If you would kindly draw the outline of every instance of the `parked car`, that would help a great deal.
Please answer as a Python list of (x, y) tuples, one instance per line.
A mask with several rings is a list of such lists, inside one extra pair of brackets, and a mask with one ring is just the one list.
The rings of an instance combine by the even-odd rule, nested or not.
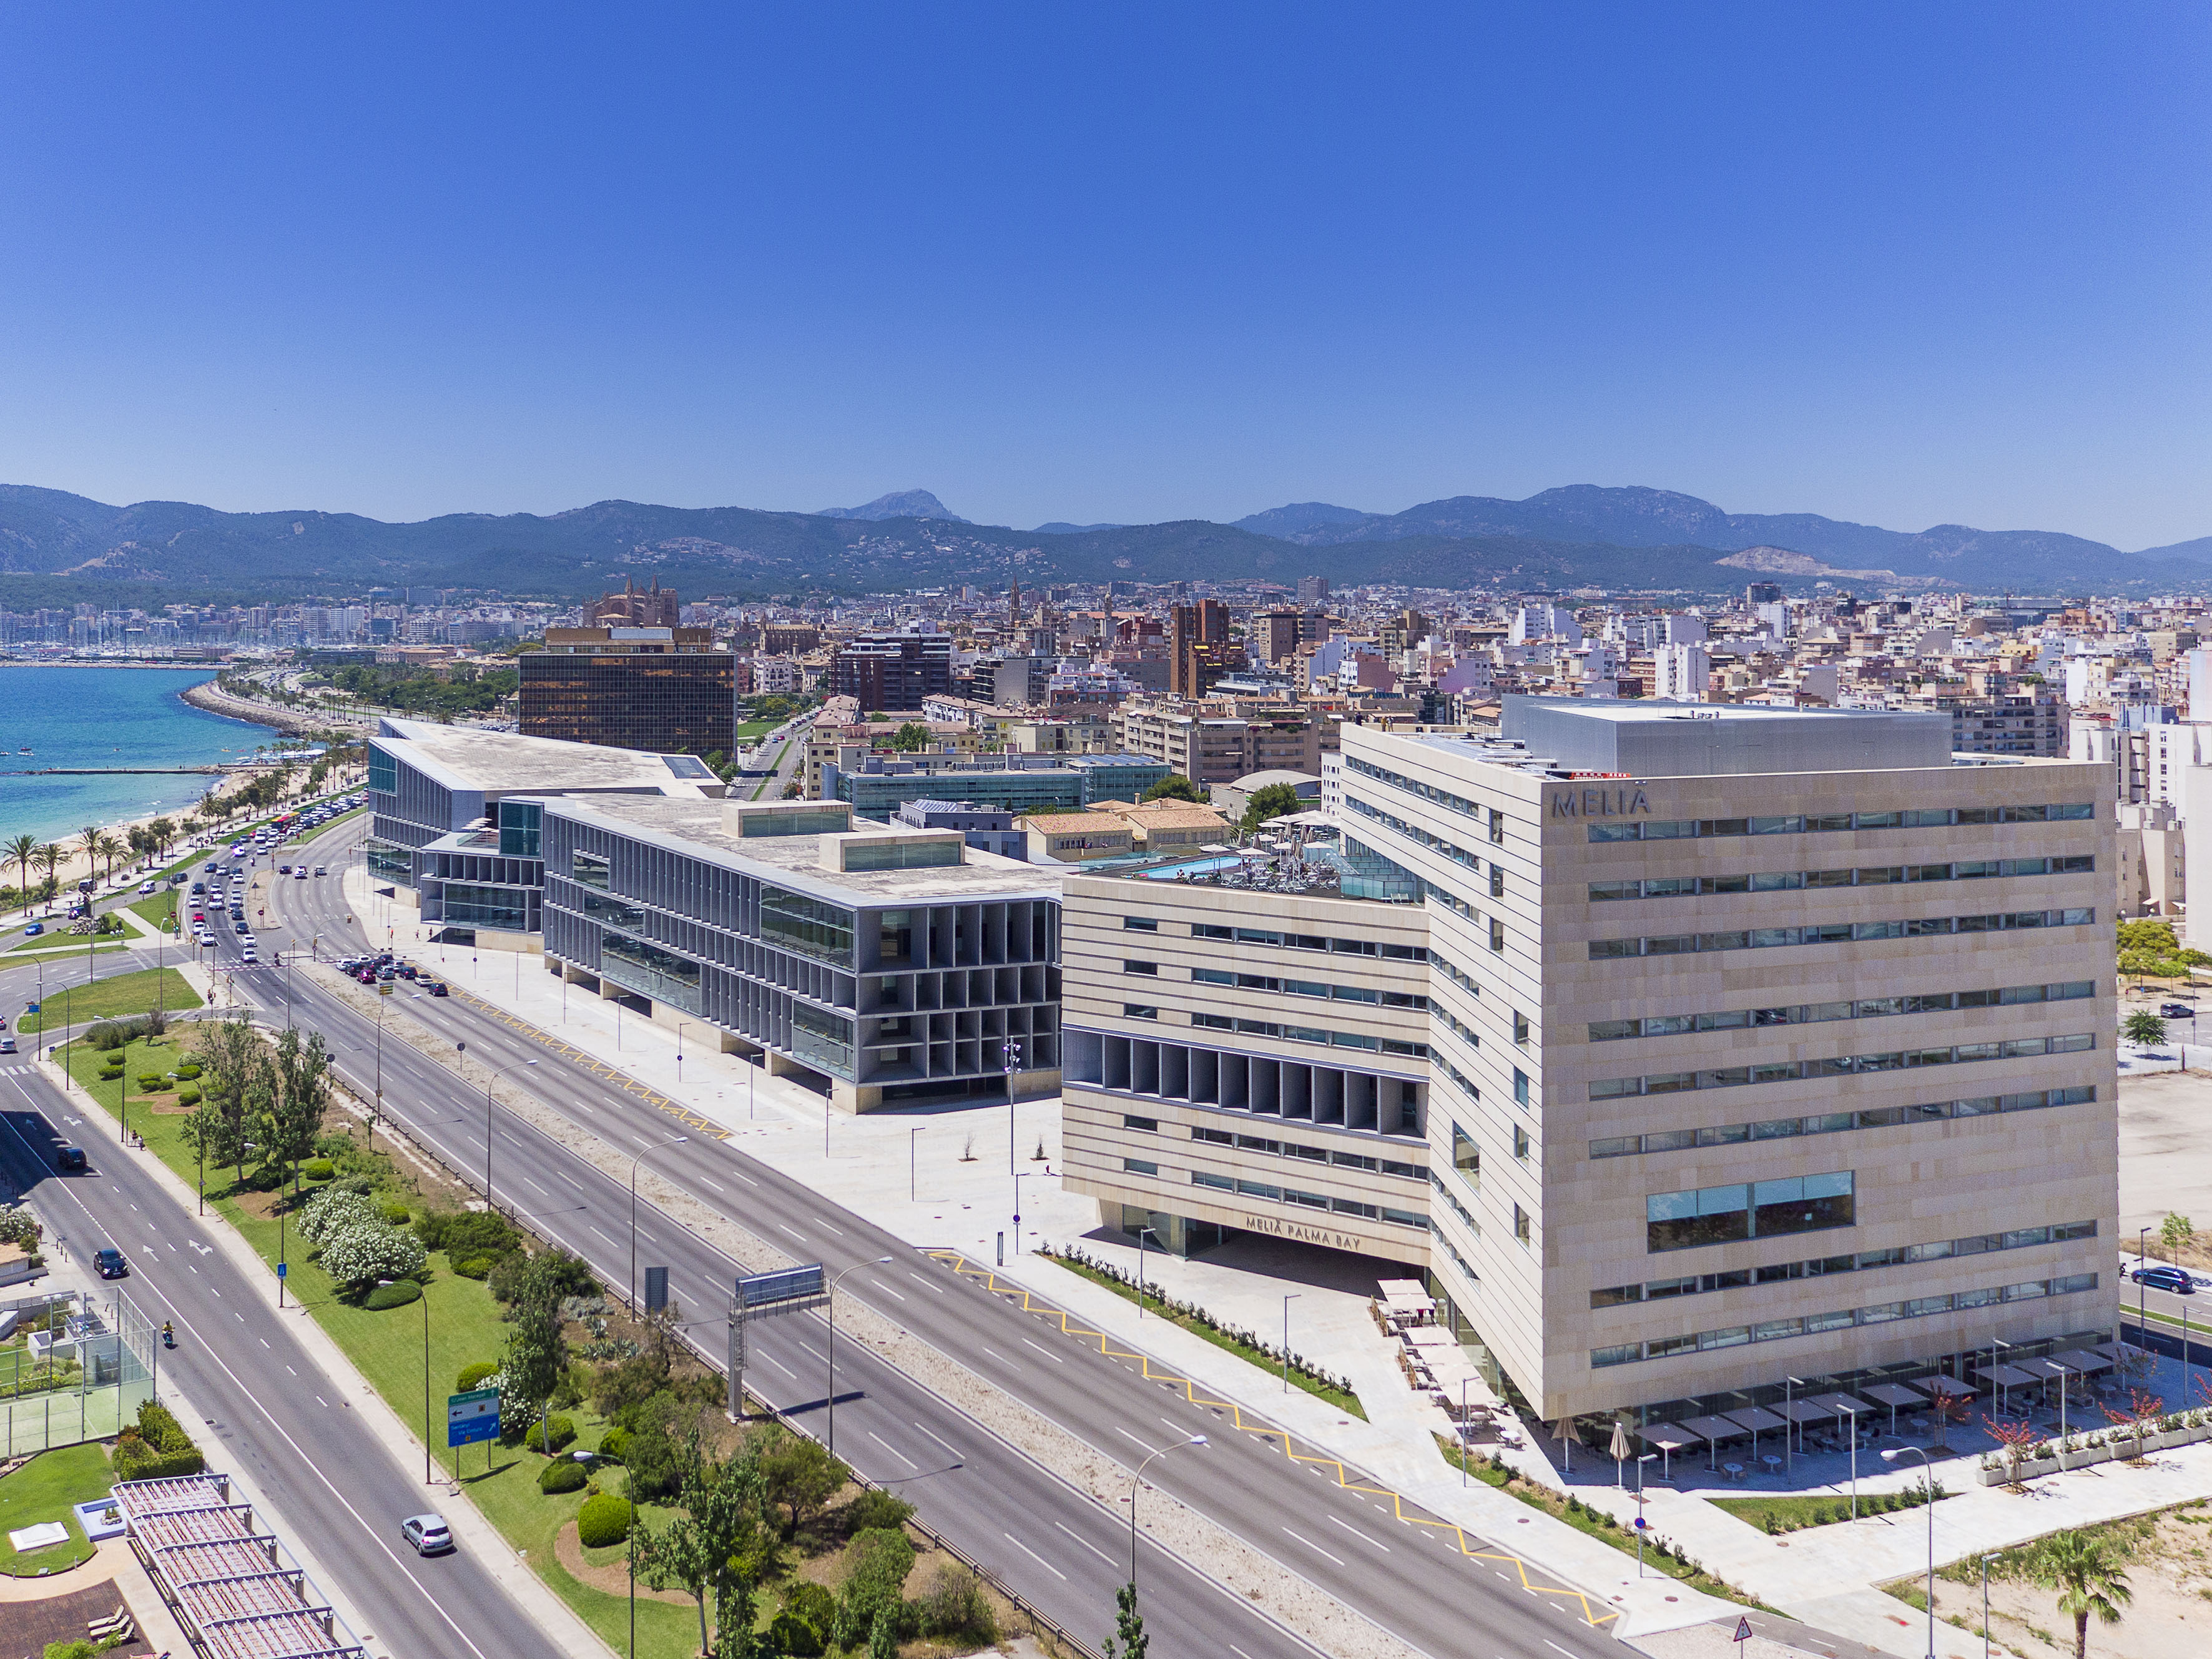
[(434, 1514), (423, 1514), (408, 1517), (403, 1521), (401, 1528), (404, 1539), (421, 1555), (452, 1551), (455, 1547), (449, 1529), (441, 1516)]
[(57, 1152), (57, 1168), (62, 1173), (85, 1172), (88, 1168), (88, 1158), (82, 1149), (71, 1146), (64, 1146)]
[(2181, 1295), (2194, 1294), (2194, 1282), (2188, 1273), (2176, 1267), (2160, 1264), (2136, 1268), (2131, 1276), (2137, 1283)]
[(94, 1262), (99, 1275), (103, 1279), (114, 1279), (128, 1276), (129, 1271), (127, 1261), (120, 1251), (112, 1247), (100, 1249), (94, 1253)]

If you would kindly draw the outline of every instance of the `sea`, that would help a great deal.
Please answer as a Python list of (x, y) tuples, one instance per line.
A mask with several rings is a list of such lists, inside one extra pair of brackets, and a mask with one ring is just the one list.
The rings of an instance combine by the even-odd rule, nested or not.
[(87, 825), (110, 826), (156, 813), (175, 813), (193, 806), (219, 779), (204, 773), (100, 774), (59, 776), (24, 775), (36, 768), (186, 767), (240, 759), (278, 735), (271, 728), (205, 712), (183, 701), (183, 691), (216, 678), (210, 670), (11, 665), (0, 667), (0, 843), (27, 831), (45, 842), (73, 836)]

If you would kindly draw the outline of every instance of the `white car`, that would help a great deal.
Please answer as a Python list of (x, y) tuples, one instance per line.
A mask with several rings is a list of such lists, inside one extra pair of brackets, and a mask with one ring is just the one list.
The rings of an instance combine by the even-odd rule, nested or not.
[(422, 1555), (450, 1551), (455, 1547), (449, 1528), (440, 1516), (434, 1514), (422, 1514), (406, 1518), (402, 1523), (403, 1538)]
[(141, 884), (138, 890), (143, 894), (153, 894), (158, 890), (158, 883), (152, 879), (148, 879)]

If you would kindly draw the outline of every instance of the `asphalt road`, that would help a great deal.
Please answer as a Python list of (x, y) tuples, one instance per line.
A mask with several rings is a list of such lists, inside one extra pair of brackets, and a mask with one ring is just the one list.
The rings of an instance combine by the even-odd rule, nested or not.
[[(1237, 1430), (1228, 1419), (1009, 1305), (860, 1217), (716, 1140), (700, 1139), (653, 1153), (653, 1168), (689, 1194), (801, 1260), (853, 1272), (840, 1297), (857, 1297), (1126, 1468), (1162, 1446), (1205, 1432), (1212, 1443), (1162, 1457), (1147, 1477), (1274, 1560), (1433, 1656), (1595, 1655), (1616, 1650), (1610, 1635), (1585, 1623), (1577, 1598), (1534, 1593), (1506, 1564), (1466, 1558), (1446, 1534), (1398, 1519), (1392, 1509), (1284, 1455), (1277, 1441)], [(1095, 1642), (1110, 1628), (1115, 1588), (1129, 1576), (1127, 1511), (1109, 1512), (855, 1343), (838, 1347), (836, 1449), (866, 1474), (907, 1492), (931, 1524), (1079, 1636)], [(628, 1279), (627, 1191), (554, 1138), (501, 1111), (491, 1125), (494, 1193), (617, 1286)], [(641, 1152), (677, 1131), (673, 1121), (464, 1004), (399, 993), (386, 1002), (386, 1018), (415, 1018), (447, 1041), (466, 1041), (470, 1078), (494, 1066), (586, 1134)], [(1313, 1650), (1225, 1589), (1146, 1543), (1139, 1560), (1147, 1627), (1162, 1655), (1304, 1655)], [(404, 1041), (386, 1041), (380, 1059), (383, 1109), (454, 1170), (481, 1184), (487, 1133), (483, 1098)], [(708, 1352), (720, 1352), (735, 1263), (641, 1202), (637, 1261), (672, 1267), (672, 1291)], [(748, 1386), (811, 1424), (826, 1417), (823, 1322), (806, 1315), (757, 1327)], [(303, 973), (292, 981), (293, 1018), (323, 1031), (349, 1083), (372, 1092), (377, 1067), (374, 1022)], [(320, 933), (325, 954), (347, 927), (337, 876), (283, 884), (267, 905), (288, 941)], [(268, 966), (236, 974), (239, 993), (283, 1018), (283, 970)], [(361, 832), (349, 828), (309, 845), (307, 856), (334, 869)], [(281, 939), (264, 927), (264, 955)]]
[[(395, 1656), (471, 1655), (477, 1659), (543, 1659), (547, 1638), (483, 1566), (465, 1551), (420, 1559), (398, 1538), (400, 1519), (439, 1506), (439, 1499), (372, 1434), (294, 1339), (291, 1327), (204, 1237), (203, 1226), (140, 1163), (152, 1154), (123, 1152), (106, 1114), (64, 1097), (33, 1067), (0, 1074), (0, 1157), (46, 1219), (50, 1237), (80, 1261), (109, 1243), (125, 1251), (132, 1272), (119, 1285), (149, 1318), (173, 1322), (179, 1346), (159, 1355), (161, 1381), (173, 1380), (212, 1425), (188, 1424), (216, 1468), (242, 1472), (278, 1511), (268, 1522), (313, 1554), (373, 1627), (355, 1635)], [(65, 1177), (54, 1173), (53, 1146), (82, 1144), (91, 1156), (91, 1171)]]

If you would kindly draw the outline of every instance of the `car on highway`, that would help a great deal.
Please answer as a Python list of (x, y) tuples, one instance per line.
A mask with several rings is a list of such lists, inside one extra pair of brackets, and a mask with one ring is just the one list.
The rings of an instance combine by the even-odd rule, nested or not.
[(431, 981), (423, 982), (427, 994), (434, 998), (445, 998), (450, 996), (447, 986), (442, 981)]
[(314, 867), (313, 874), (319, 878), (327, 875), (326, 866), (318, 866)]
[(421, 1556), (451, 1551), (455, 1547), (450, 1530), (441, 1516), (435, 1514), (422, 1514), (408, 1517), (401, 1522), (402, 1536)]
[(258, 965), (258, 961), (257, 947), (252, 941), (248, 941), (242, 948), (240, 957), (241, 962), (252, 965)]
[(96, 1270), (102, 1279), (113, 1279), (129, 1276), (128, 1263), (120, 1251), (112, 1247), (100, 1249), (94, 1253), (94, 1261)]
[(235, 934), (242, 937), (247, 935), (251, 930), (249, 925), (240, 917), (234, 921), (234, 930)]
[(27, 926), (24, 932), (26, 937), (36, 937), (43, 934), (46, 930), (44, 923), (34, 921)]
[(307, 878), (307, 870), (306, 866), (296, 866), (293, 873), (295, 879), (305, 881)]
[(2171, 1019), (2184, 1018), (2191, 1020), (2195, 1018), (2197, 1011), (2185, 1004), (2166, 1003), (2160, 1006), (2159, 1013), (2161, 1018)]
[(190, 888), (190, 895), (195, 897), (204, 896), (207, 890), (204, 881), (193, 881)]
[(205, 867), (205, 873), (211, 876), (218, 875), (222, 870), (219, 862), (210, 861)]
[(0, 1036), (0, 1054), (13, 1054), (18, 1053), (16, 1038), (12, 1036)]
[(57, 1169), (63, 1173), (85, 1172), (88, 1168), (88, 1158), (82, 1149), (73, 1146), (65, 1146), (59, 1148), (56, 1155)]
[(2174, 1266), (2158, 1264), (2137, 1267), (2130, 1275), (2136, 1283), (2180, 1295), (2194, 1294), (2195, 1282), (2187, 1273)]
[(291, 874), (292, 867), (289, 864), (280, 865), (277, 873), (281, 876), (288, 877)]

